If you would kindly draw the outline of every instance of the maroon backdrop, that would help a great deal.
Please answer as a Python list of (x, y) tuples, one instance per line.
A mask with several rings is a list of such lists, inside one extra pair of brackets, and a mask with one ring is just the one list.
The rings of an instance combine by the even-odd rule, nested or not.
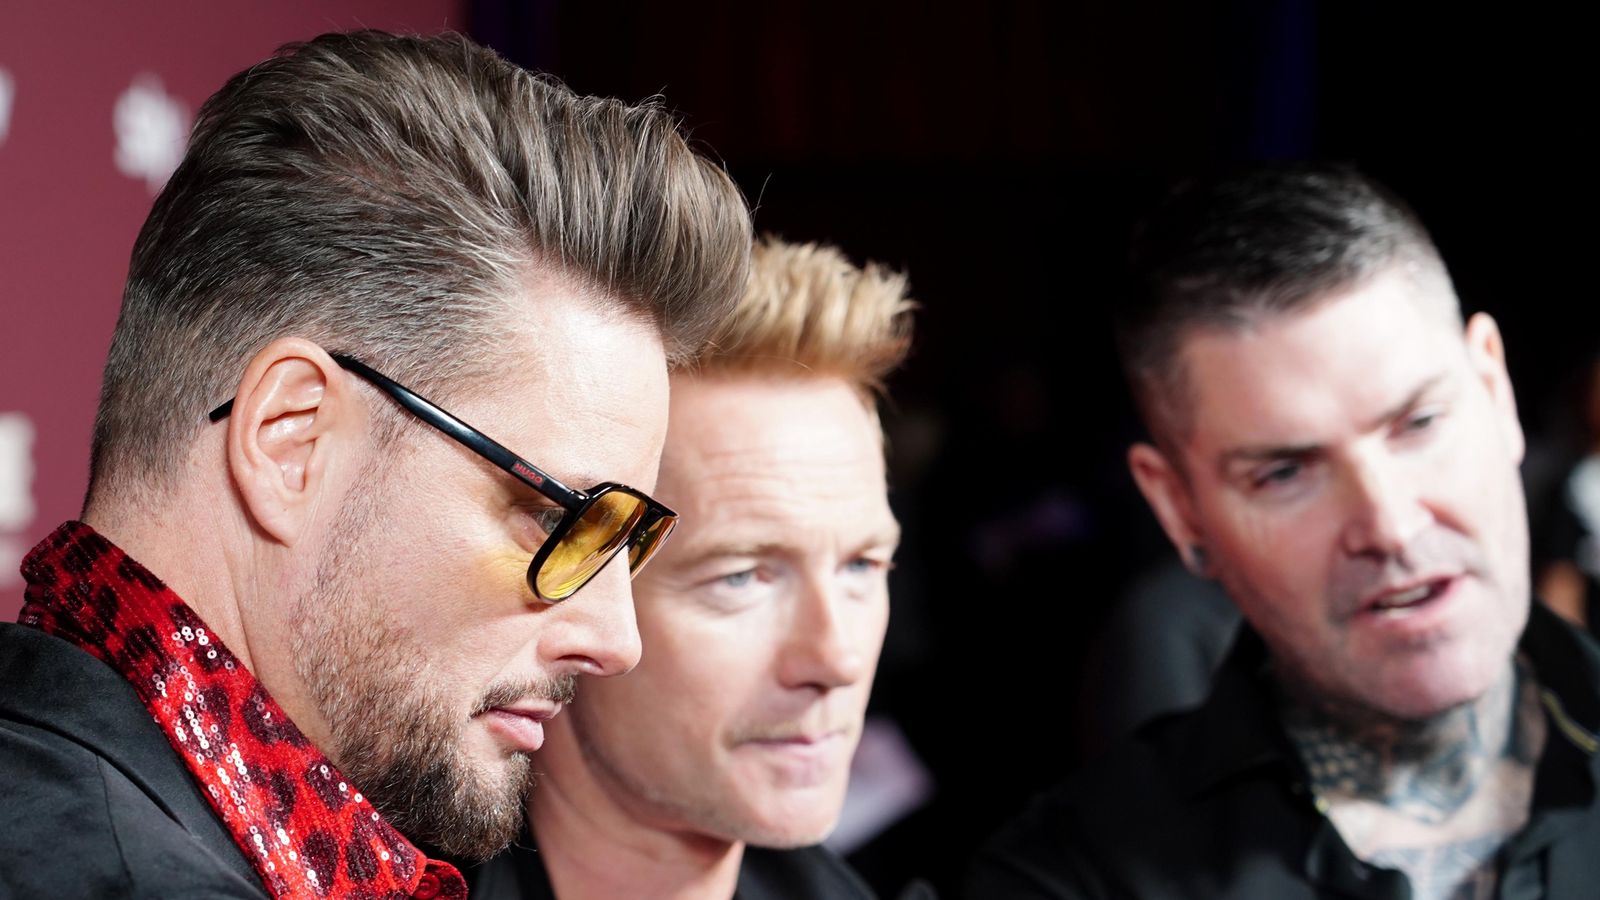
[(22, 600), (16, 569), (21, 555), (59, 522), (78, 514), (86, 480), (89, 441), (103, 360), (115, 320), (131, 246), (153, 197), (174, 164), (195, 110), (229, 75), (267, 56), (280, 44), (328, 31), (364, 27), (423, 32), (465, 28), (461, 0), (344, 0), (264, 3), (226, 0), (203, 4), (166, 1), (134, 4), (75, 2), (9, 4), (0, 18), (0, 619), (12, 620)]

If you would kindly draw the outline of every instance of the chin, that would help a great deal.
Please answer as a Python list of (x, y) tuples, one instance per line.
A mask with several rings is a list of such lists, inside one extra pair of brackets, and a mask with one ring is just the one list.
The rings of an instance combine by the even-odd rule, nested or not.
[(738, 839), (749, 845), (777, 849), (791, 849), (809, 846), (820, 843), (833, 831), (837, 821), (836, 816), (821, 822), (789, 821), (763, 823), (753, 823), (739, 835)]
[(1391, 691), (1390, 694), (1366, 705), (1387, 716), (1400, 721), (1417, 722), (1428, 720), (1477, 699), (1478, 695), (1462, 695), (1458, 692), (1431, 694), (1425, 693), (1403, 694)]
[(1398, 719), (1413, 721), (1429, 719), (1479, 699), (1489, 691), (1503, 672), (1503, 666), (1509, 665), (1509, 659), (1503, 663), (1491, 666), (1428, 666), (1421, 671), (1397, 672), (1386, 678), (1368, 696), (1373, 699), (1367, 703), (1381, 712)]
[(824, 791), (800, 791), (784, 792), (785, 796), (769, 798), (769, 802), (752, 807), (737, 839), (756, 846), (785, 849), (814, 845), (826, 838), (835, 828), (843, 803), (843, 785)]

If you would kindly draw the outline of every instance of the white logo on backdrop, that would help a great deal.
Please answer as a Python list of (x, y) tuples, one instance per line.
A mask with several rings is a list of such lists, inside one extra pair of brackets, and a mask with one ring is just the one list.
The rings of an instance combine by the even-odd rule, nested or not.
[(0, 144), (4, 143), (8, 133), (15, 93), (15, 83), (9, 72), (5, 68), (0, 68)]
[(21, 532), (31, 525), (36, 512), (32, 491), (34, 469), (32, 453), (35, 431), (31, 420), (21, 412), (0, 413), (0, 588), (8, 588), (18, 581), (18, 568), (25, 549), (19, 536), (4, 532)]
[(115, 161), (118, 170), (132, 178), (144, 179), (152, 193), (158, 192), (182, 159), (190, 124), (189, 111), (176, 99), (167, 93), (158, 77), (142, 72), (118, 99), (114, 109), (114, 126), (117, 138)]
[(21, 412), (0, 413), (0, 530), (19, 531), (30, 525), (35, 512), (31, 489), (34, 471), (32, 456), (32, 449), (35, 433), (31, 420)]

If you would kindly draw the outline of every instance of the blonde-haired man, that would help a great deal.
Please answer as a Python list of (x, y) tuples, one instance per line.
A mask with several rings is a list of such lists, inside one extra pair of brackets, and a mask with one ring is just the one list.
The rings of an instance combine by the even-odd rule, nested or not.
[(519, 846), (472, 873), (474, 898), (725, 897), (870, 897), (870, 892), (840, 860), (817, 846), (838, 817), (887, 620), (886, 577), (900, 532), (888, 505), (875, 391), (907, 352), (911, 307), (904, 278), (873, 265), (858, 269), (834, 248), (768, 240), (754, 247), (751, 288), (701, 360), (671, 375), (671, 411), (657, 493), (684, 518), (673, 538), (634, 584), (644, 655), (639, 667), (624, 679), (586, 681), (568, 715), (552, 722), (534, 768), (543, 773), (528, 802), (537, 851)]

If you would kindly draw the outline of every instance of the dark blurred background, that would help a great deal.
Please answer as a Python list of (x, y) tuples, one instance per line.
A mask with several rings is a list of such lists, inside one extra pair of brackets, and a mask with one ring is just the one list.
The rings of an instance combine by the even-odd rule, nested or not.
[[(462, 28), (521, 64), (555, 73), (579, 91), (638, 100), (658, 93), (745, 188), (759, 231), (838, 244), (858, 260), (874, 259), (908, 271), (920, 306), (913, 359), (890, 384), (891, 481), (906, 534), (874, 709), (897, 722), (934, 779), (933, 800), (854, 853), (853, 860), (884, 893), (920, 874), (950, 895), (973, 844), (1110, 740), (1105, 706), (1126, 663), (1102, 635), (1128, 587), (1173, 559), (1126, 473), (1122, 454), (1139, 432), (1115, 365), (1104, 307), (1120, 290), (1122, 251), (1132, 222), (1173, 180), (1253, 161), (1320, 157), (1352, 161), (1408, 199), (1433, 231), (1466, 306), (1499, 319), (1532, 448), (1526, 470), (1531, 496), (1542, 497), (1580, 449), (1572, 409), (1583, 369), (1600, 346), (1600, 313), (1585, 275), (1597, 196), (1587, 29), (1534, 8), (1350, 2), (1003, 2), (949, 6), (911, 3), (669, 4), (472, 0), (413, 12), (406, 28)], [(16, 376), (0, 362), (0, 414), (34, 404), (37, 364)], [(116, 292), (101, 288), (85, 358), (97, 373), (116, 311)], [(5, 276), (0, 291), (5, 319), (50, 305), (49, 290), (20, 294)], [(77, 509), (39, 499), (37, 514), (13, 533), (35, 539)], [(66, 430), (85, 448), (93, 394)], [(41, 423), (34, 453), (42, 474), (48, 432)], [(124, 261), (141, 213), (117, 240)], [(0, 130), (0, 192), (10, 183)], [(79, 53), (61, 33), (35, 36)], [(400, 28), (375, 11), (359, 22)], [(0, 336), (0, 352), (20, 338), (9, 326)], [(328, 28), (356, 22), (322, 13)]]

